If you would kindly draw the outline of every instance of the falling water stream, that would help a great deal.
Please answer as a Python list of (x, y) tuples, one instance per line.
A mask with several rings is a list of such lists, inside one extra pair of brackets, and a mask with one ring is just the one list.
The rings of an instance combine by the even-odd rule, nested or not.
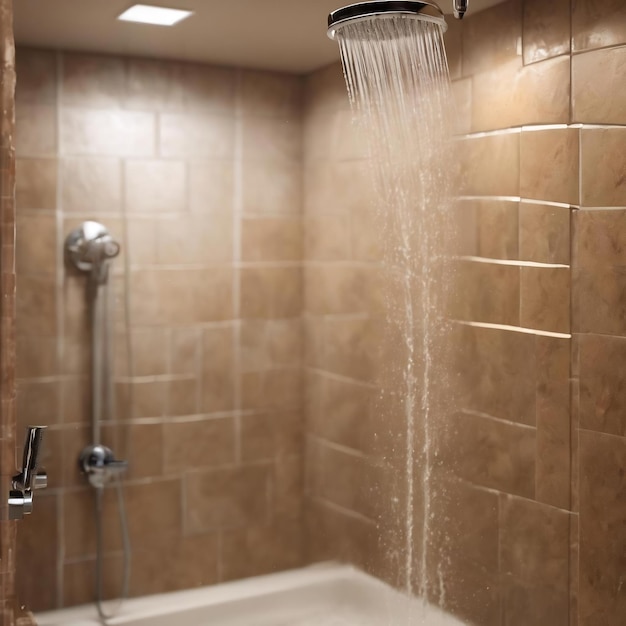
[[(368, 135), (384, 248), (386, 342), (395, 347), (385, 355), (379, 381), (383, 396), (399, 398), (399, 402), (381, 402), (382, 413), (395, 411), (384, 407), (399, 404), (398, 415), (383, 415), (384, 419), (402, 421), (406, 442), (403, 454), (406, 475), (404, 525), (401, 549), (404, 571), (402, 587), (411, 595), (428, 596), (428, 552), (432, 521), (433, 431), (436, 427), (446, 390), (445, 342), (447, 329), (444, 313), (447, 279), (446, 242), (450, 234), (450, 203), (452, 182), (449, 174), (451, 122), (449, 77), (441, 23), (402, 15), (391, 15), (345, 23), (337, 35), (351, 103), (361, 131)], [(416, 496), (422, 504), (423, 520), (415, 520), (414, 503)], [(424, 524), (420, 541), (415, 539), (414, 526), (417, 521)], [(443, 601), (443, 582), (437, 581), (439, 601)]]

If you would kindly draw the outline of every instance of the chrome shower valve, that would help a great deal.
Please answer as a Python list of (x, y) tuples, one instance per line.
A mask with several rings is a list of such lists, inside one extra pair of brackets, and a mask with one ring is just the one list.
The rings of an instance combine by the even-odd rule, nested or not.
[(128, 468), (128, 462), (123, 460), (117, 460), (112, 450), (105, 446), (98, 444), (85, 447), (81, 453), (79, 459), (79, 469), (86, 475), (89, 482), (94, 488), (102, 488), (116, 477), (124, 473)]

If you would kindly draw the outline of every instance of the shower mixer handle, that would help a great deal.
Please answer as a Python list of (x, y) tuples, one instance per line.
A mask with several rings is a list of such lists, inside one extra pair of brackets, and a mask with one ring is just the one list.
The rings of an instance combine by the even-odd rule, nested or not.
[(47, 487), (47, 473), (43, 470), (38, 470), (39, 458), (45, 426), (28, 427), (24, 449), (22, 467), (21, 471), (12, 477), (12, 488), (8, 499), (9, 509), (9, 519), (15, 520), (23, 518), (23, 516), (31, 513), (33, 508), (33, 492)]
[(128, 468), (128, 462), (124, 460), (116, 460), (113, 451), (109, 448), (99, 444), (86, 446), (81, 453), (79, 459), (79, 469), (86, 475), (89, 482), (94, 488), (102, 488), (107, 484), (115, 477), (125, 473)]

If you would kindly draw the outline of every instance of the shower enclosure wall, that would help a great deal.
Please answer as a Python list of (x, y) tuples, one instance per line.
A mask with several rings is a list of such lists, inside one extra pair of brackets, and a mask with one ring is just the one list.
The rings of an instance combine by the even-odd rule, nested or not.
[[(381, 423), (371, 408), (376, 395), (381, 249), (367, 160), (367, 139), (354, 128), (339, 63), (302, 78), (176, 63), (18, 49), (18, 426), (39, 421), (49, 424), (46, 465), (52, 484), (38, 497), (37, 512), (19, 526), (18, 585), (21, 599), (38, 610), (93, 600), (94, 540), (90, 501), (72, 460), (88, 439), (88, 330), (82, 278), (66, 274), (60, 249), (65, 234), (86, 218), (102, 218), (122, 239), (125, 258), (112, 277), (120, 313), (123, 297), (130, 297), (132, 368), (117, 360), (117, 419), (104, 430), (120, 457), (131, 461), (127, 492), (133, 546), (132, 595), (197, 586), (330, 559), (351, 562), (394, 584), (392, 517), (383, 494), (401, 489), (406, 475), (381, 472), (376, 450), (406, 446), (401, 425)], [(458, 23), (450, 19), (446, 42), (457, 112), (456, 145), (462, 184), (455, 216), (462, 234), (454, 317), (459, 321), (457, 370), (464, 410), (446, 417), (437, 476), (443, 497), (434, 512), (449, 561), (432, 574), (429, 597), (463, 619), (481, 625), (622, 626), (626, 612), (623, 590), (626, 447), (621, 376), (626, 366), (623, 290), (626, 111), (626, 8), (613, 0), (510, 0)], [(107, 546), (107, 587), (117, 593), (121, 568), (120, 540), (113, 512)], [(116, 346), (123, 347), (123, 319), (119, 318)], [(422, 519), (416, 514), (413, 532), (419, 544)]]
[[(301, 356), (300, 78), (292, 76), (180, 63), (18, 48), (17, 131), (18, 169), (18, 429), (31, 422), (49, 425), (42, 464), (50, 471), (50, 488), (38, 504), (39, 514), (21, 525), (19, 548), (18, 590), (34, 611), (94, 601), (96, 548), (92, 492), (76, 466), (81, 449), (92, 442), (90, 408), (91, 322), (84, 275), (63, 263), (63, 240), (86, 219), (100, 220), (120, 242), (123, 250), (110, 268), (115, 403), (111, 419), (103, 421), (102, 442), (130, 462), (124, 488), (132, 548), (131, 596), (210, 584), (301, 564), (302, 443)], [(119, 595), (123, 561), (115, 489), (104, 489), (104, 596)]]

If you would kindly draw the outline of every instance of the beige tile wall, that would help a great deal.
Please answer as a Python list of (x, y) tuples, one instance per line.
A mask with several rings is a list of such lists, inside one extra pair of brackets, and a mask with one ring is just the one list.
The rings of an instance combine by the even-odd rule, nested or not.
[[(457, 351), (462, 411), (447, 422), (440, 452), (444, 485), (434, 518), (446, 521), (441, 545), (435, 536), (433, 549), (453, 555), (444, 568), (447, 608), (475, 624), (620, 624), (626, 615), (620, 583), (626, 539), (619, 521), (624, 518), (624, 421), (620, 413), (624, 324), (622, 208), (626, 202), (622, 84), (626, 75), (624, 3), (610, 0), (579, 0), (554, 2), (511, 0), (449, 27), (447, 44), (458, 118), (457, 129), (462, 178), (457, 216), (464, 233), (454, 316), (473, 325), (460, 324)], [(373, 462), (371, 428), (377, 413), (366, 355), (371, 350), (373, 305), (358, 296), (374, 272), (376, 237), (372, 236), (366, 176), (357, 177), (359, 143), (342, 136), (347, 105), (338, 64), (307, 78), (305, 114), (305, 229), (307, 276), (318, 277), (306, 285), (307, 445), (308, 548), (311, 558), (343, 557), (390, 579), (375, 548), (392, 546), (402, 527), (386, 521), (403, 517), (379, 496), (379, 484), (366, 469)], [(337, 288), (318, 279), (323, 271), (335, 280), (358, 267), (362, 275)], [(341, 171), (352, 170), (350, 190), (340, 185)], [(391, 426), (391, 440), (401, 449), (403, 433)], [(384, 509), (372, 512), (371, 502), (378, 500)]]
[[(39, 597), (40, 608), (88, 601), (93, 585), (93, 538), (88, 495), (74, 469), (74, 456), (87, 439), (87, 336), (82, 279), (64, 273), (59, 245), (68, 229), (89, 216), (103, 217), (123, 238), (130, 255), (132, 368), (120, 349), (116, 359), (116, 389), (122, 424), (105, 432), (133, 461), (128, 494), (135, 549), (133, 594), (187, 587), (298, 564), (332, 558), (353, 562), (398, 585), (404, 585), (405, 473), (376, 463), (381, 453), (403, 465), (403, 425), (376, 423), (381, 411), (376, 386), (380, 241), (366, 166), (365, 140), (354, 129), (338, 64), (307, 76), (302, 120), (297, 79), (257, 73), (148, 61), (22, 50), (18, 108), (19, 421), (45, 420), (50, 424), (48, 461), (55, 483), (38, 505), (47, 513), (22, 525), (20, 551), (37, 561), (40, 577), (20, 576), (23, 598)], [(463, 236), (456, 315), (458, 324), (461, 411), (445, 421), (434, 513), (443, 531), (432, 533), (432, 552), (456, 555), (445, 565), (446, 608), (478, 625), (623, 624), (625, 424), (621, 412), (624, 315), (621, 229), (625, 204), (623, 84), (626, 16), (619, 0), (511, 0), (459, 23), (451, 21), (447, 44), (458, 115), (458, 146), (464, 168), (457, 215)], [(106, 593), (116, 594), (121, 559), (119, 535), (115, 529), (107, 539)], [(420, 497), (415, 500), (414, 539), (422, 538)], [(302, 407), (306, 410), (306, 485), (303, 481)], [(118, 311), (125, 291), (119, 273), (114, 278)], [(118, 346), (123, 346), (123, 316), (117, 315)], [(307, 535), (300, 540), (304, 490)], [(28, 245), (30, 232), (46, 245)], [(304, 351), (305, 381), (298, 365)]]
[[(63, 266), (62, 243), (67, 233), (85, 219), (102, 220), (122, 243), (124, 257), (116, 261), (111, 282), (115, 323), (115, 422), (105, 426), (103, 437), (131, 462), (126, 494), (133, 553), (131, 595), (186, 588), (299, 565), (302, 561), (301, 526), (302, 473), (301, 274), (302, 240), (300, 177), (301, 143), (301, 79), (292, 76), (169, 62), (24, 49), (18, 49), (17, 135), (18, 157), (18, 428), (32, 422), (48, 424), (44, 458), (51, 476), (50, 488), (38, 498), (37, 513), (20, 526), (18, 582), (21, 598), (37, 611), (93, 600), (95, 544), (92, 495), (76, 468), (78, 452), (89, 440), (89, 329), (84, 277)], [(107, 493), (106, 595), (119, 594), (121, 547), (114, 493)], [(128, 295), (130, 328), (126, 328), (124, 301)]]
[(373, 505), (375, 498), (368, 497), (368, 485), (362, 481), (372, 464), (369, 401), (374, 395), (372, 324), (373, 298), (377, 295), (373, 281), (381, 250), (374, 226), (374, 204), (371, 187), (367, 185), (367, 166), (364, 140), (355, 133), (340, 66), (334, 65), (307, 77), (304, 116), (304, 138), (305, 296), (304, 312), (305, 335), (307, 445), (307, 555), (312, 560), (339, 558), (372, 570), (369, 556), (376, 545), (377, 528)]
[(623, 3), (604, 1), (575, 3), (572, 15), (574, 55), (572, 59), (572, 121), (581, 123), (581, 205), (573, 220), (573, 297), (572, 301), (574, 344), (572, 359), (573, 381), (573, 456), (575, 463), (574, 486), (578, 541), (574, 546), (580, 563), (577, 577), (579, 624), (586, 626), (597, 623), (620, 624), (626, 619), (626, 599), (623, 588), (626, 549), (625, 508), (626, 422), (620, 408), (623, 396), (624, 346), (626, 327), (624, 323), (624, 232), (622, 226), (626, 213), (625, 161), (626, 127), (623, 86), (626, 79), (626, 8)]

